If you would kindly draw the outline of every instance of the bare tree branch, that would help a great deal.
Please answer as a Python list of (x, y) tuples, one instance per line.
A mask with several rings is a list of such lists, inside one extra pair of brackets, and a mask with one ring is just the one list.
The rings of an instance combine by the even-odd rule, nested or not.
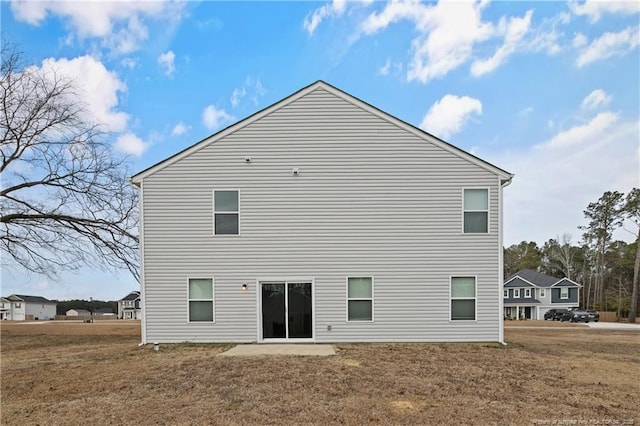
[(53, 72), (47, 73), (34, 67), (22, 67), (20, 54), (15, 47), (2, 42), (0, 122), (0, 171), (2, 180), (0, 186), (0, 221), (3, 231), (0, 237), (0, 246), (4, 266), (16, 264), (27, 270), (52, 277), (64, 270), (73, 270), (87, 265), (112, 270), (127, 268), (138, 281), (138, 225), (137, 192), (129, 184), (125, 158), (116, 156), (95, 123), (88, 122), (81, 100), (81, 94), (70, 81)]

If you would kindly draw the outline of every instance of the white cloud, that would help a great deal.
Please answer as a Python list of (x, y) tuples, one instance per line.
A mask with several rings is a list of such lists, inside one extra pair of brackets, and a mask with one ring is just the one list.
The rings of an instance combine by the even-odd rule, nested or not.
[(323, 5), (307, 15), (304, 20), (303, 25), (304, 29), (311, 35), (313, 34), (318, 26), (325, 18), (330, 17), (339, 16), (343, 14), (346, 8), (346, 0), (333, 0), (333, 2)]
[(640, 156), (638, 144), (630, 142), (640, 140), (640, 129), (638, 120), (623, 122), (613, 120), (613, 116), (599, 114), (587, 123), (558, 133), (534, 148), (498, 153), (492, 159), (490, 155), (482, 154), (491, 162), (515, 174), (513, 183), (504, 190), (505, 242), (507, 246), (524, 240), (542, 242), (566, 232), (581, 235), (576, 226), (586, 224), (582, 211), (589, 203), (597, 200), (605, 191), (614, 190), (625, 192), (638, 185), (638, 167)]
[(577, 33), (572, 40), (572, 46), (575, 48), (579, 48), (584, 46), (588, 44), (588, 40), (586, 36), (585, 35), (581, 33)]
[(380, 69), (379, 67), (378, 73), (383, 76), (385, 76), (389, 75), (389, 73), (391, 66), (391, 62), (389, 58), (388, 58), (385, 63)]
[(632, 0), (631, 1), (609, 0), (588, 0), (582, 3), (580, 3), (574, 0), (569, 3), (570, 10), (576, 15), (581, 16), (588, 16), (591, 22), (597, 22), (604, 13), (615, 14), (622, 14), (626, 15), (638, 13), (640, 12), (640, 2)]
[(123, 58), (120, 63), (121, 63), (122, 66), (131, 69), (135, 69), (138, 64), (136, 59), (127, 57), (125, 58)]
[(101, 125), (102, 130), (114, 132), (120, 132), (126, 129), (129, 117), (127, 113), (118, 110), (118, 94), (126, 90), (126, 86), (114, 72), (108, 71), (102, 62), (90, 56), (83, 56), (70, 59), (63, 58), (59, 59), (50, 58), (43, 60), (39, 69), (47, 75), (66, 78), (72, 81), (80, 92), (80, 96), (88, 114), (87, 120)]
[(624, 30), (616, 33), (607, 32), (595, 40), (579, 54), (576, 63), (578, 67), (582, 67), (593, 62), (599, 61), (617, 55), (622, 55), (637, 47), (640, 43), (640, 27), (629, 27)]
[(448, 94), (432, 105), (419, 126), (424, 130), (439, 137), (447, 138), (461, 130), (472, 115), (482, 115), (482, 103), (477, 99), (465, 96), (461, 97), (454, 95)]
[(475, 76), (480, 76), (493, 71), (497, 68), (510, 56), (515, 52), (522, 43), (525, 36), (529, 31), (531, 24), (531, 19), (534, 11), (529, 9), (523, 18), (515, 17), (511, 17), (508, 22), (503, 16), (498, 26), (498, 31), (504, 35), (504, 42), (491, 57), (483, 60), (477, 60), (472, 64), (471, 73)]
[(597, 108), (601, 106), (605, 106), (611, 101), (611, 96), (601, 89), (595, 89), (590, 94), (585, 97), (581, 104), (581, 108), (584, 110), (591, 110)]
[(235, 88), (232, 93), (232, 95), (230, 99), (231, 105), (235, 108), (239, 105), (241, 98), (242, 98), (246, 95), (246, 91), (245, 87), (241, 87), (239, 88)]
[(172, 76), (175, 70), (175, 55), (173, 51), (170, 50), (165, 53), (160, 54), (157, 61), (160, 66), (164, 71), (167, 76)]
[(180, 136), (186, 133), (190, 130), (190, 126), (189, 126), (182, 122), (178, 122), (173, 128), (171, 132), (172, 136)]
[(597, 115), (587, 123), (582, 125), (577, 125), (567, 130), (560, 132), (544, 143), (536, 146), (539, 149), (553, 149), (568, 148), (575, 149), (580, 145), (582, 145), (589, 141), (595, 135), (601, 135), (611, 127), (619, 118), (616, 114), (609, 112), (602, 112)]
[(124, 153), (133, 155), (139, 157), (143, 154), (147, 147), (144, 141), (132, 133), (128, 132), (118, 137), (115, 144), (115, 148)]
[(148, 38), (148, 29), (144, 22), (145, 18), (160, 19), (171, 21), (180, 18), (180, 11), (185, 5), (181, 2), (165, 2), (149, 1), (127, 2), (123, 1), (103, 2), (77, 2), (53, 0), (41, 1), (12, 1), (10, 6), (16, 20), (39, 26), (49, 14), (66, 18), (67, 25), (72, 33), (80, 39), (97, 38), (101, 39), (104, 46), (116, 53), (124, 54), (139, 49), (142, 42)]
[(216, 130), (224, 125), (229, 123), (233, 121), (234, 117), (221, 108), (220, 109), (213, 105), (208, 105), (203, 111), (202, 117), (204, 125), (210, 130)]

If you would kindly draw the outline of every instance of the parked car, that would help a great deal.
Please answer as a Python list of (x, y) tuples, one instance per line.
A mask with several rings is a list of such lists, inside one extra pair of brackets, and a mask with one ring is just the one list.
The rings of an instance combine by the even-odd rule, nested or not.
[(586, 311), (589, 315), (591, 321), (598, 322), (600, 318), (599, 312), (595, 310), (586, 310)]
[(567, 309), (559, 308), (555, 308), (553, 309), (549, 309), (544, 315), (544, 320), (548, 320), (557, 321), (561, 320), (563, 315), (568, 311)]
[(589, 314), (585, 311), (577, 309), (573, 309), (564, 313), (561, 319), (562, 322), (566, 321), (575, 322), (583, 322), (587, 323), (591, 320)]

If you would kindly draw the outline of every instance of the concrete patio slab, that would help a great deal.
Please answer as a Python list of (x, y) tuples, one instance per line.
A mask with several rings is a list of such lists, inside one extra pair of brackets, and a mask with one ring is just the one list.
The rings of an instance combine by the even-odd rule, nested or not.
[(221, 356), (251, 356), (274, 355), (307, 356), (326, 356), (335, 355), (335, 351), (332, 345), (324, 344), (242, 344), (234, 347), (218, 355)]

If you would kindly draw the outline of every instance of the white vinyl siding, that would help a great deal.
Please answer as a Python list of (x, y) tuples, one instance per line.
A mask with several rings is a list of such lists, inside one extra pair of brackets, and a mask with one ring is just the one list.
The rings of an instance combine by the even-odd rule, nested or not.
[(472, 188), (467, 188), (463, 190), (463, 233), (470, 234), (479, 233), (481, 234), (489, 232), (489, 191), (485, 188), (480, 189)]
[(451, 277), (450, 281), (451, 289), (451, 320), (476, 320), (476, 281), (475, 277)]
[(214, 312), (214, 298), (213, 279), (209, 278), (188, 278), (188, 284), (189, 322), (213, 322), (215, 317)]
[(373, 321), (373, 277), (349, 277), (347, 280), (347, 321)]
[[(501, 189), (497, 175), (447, 151), (320, 88), (145, 178), (143, 204), (146, 341), (250, 342), (258, 340), (257, 279), (287, 280), (293, 277), (314, 277), (314, 334), (316, 342), (393, 341), (497, 341), (500, 320), (499, 233), (479, 234), (471, 238), (461, 233), (462, 191), (464, 187), (489, 187), (489, 229), (499, 230), (498, 200)], [(215, 277), (215, 323), (185, 323), (188, 312), (183, 288), (184, 276)], [(215, 188), (239, 190), (241, 239), (212, 236), (212, 192)], [(346, 277), (364, 273), (375, 278), (374, 322), (346, 321)], [(477, 322), (450, 321), (449, 276), (477, 276)], [(293, 176), (292, 168), (299, 167), (300, 175)], [(251, 283), (246, 291), (241, 290), (242, 283)]]

